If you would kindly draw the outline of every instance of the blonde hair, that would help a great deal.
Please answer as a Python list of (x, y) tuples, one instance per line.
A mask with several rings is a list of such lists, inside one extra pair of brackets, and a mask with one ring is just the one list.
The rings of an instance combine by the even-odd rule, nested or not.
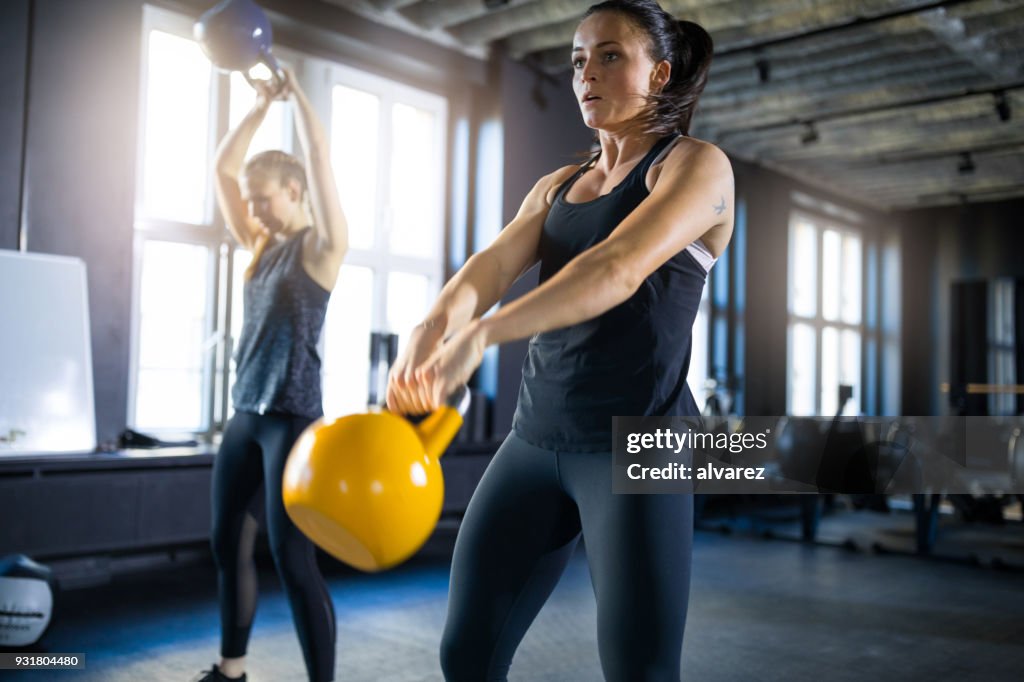
[[(275, 179), (283, 186), (292, 180), (298, 181), (301, 191), (301, 201), (308, 202), (308, 185), (305, 170), (301, 162), (292, 155), (280, 150), (268, 150), (256, 154), (247, 161), (243, 169), (243, 175), (247, 180), (256, 177)], [(263, 252), (270, 238), (262, 235), (254, 247), (252, 261), (246, 269), (244, 275), (245, 280), (249, 280), (255, 272)]]
[(305, 170), (302, 164), (295, 156), (279, 150), (268, 150), (256, 154), (247, 161), (243, 170), (243, 176), (247, 178), (258, 176), (273, 178), (283, 185), (293, 179), (298, 182), (304, 196), (307, 192), (308, 186)]

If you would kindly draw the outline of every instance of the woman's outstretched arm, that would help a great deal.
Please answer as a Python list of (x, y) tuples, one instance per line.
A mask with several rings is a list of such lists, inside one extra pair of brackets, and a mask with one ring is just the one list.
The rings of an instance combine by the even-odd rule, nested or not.
[(540, 179), (524, 200), (517, 215), (501, 232), (491, 245), (472, 256), (460, 270), (448, 281), (424, 321), (414, 329), (407, 346), (389, 374), (388, 405), (391, 410), (403, 413), (422, 413), (428, 410), (426, 394), (416, 380), (416, 371), (437, 349), (443, 341), (491, 309), (522, 274), (537, 262), (539, 238), (553, 192), (577, 167), (568, 166)]
[(711, 144), (679, 146), (671, 152), (650, 195), (604, 240), (576, 257), (542, 285), (487, 318), (470, 322), (417, 369), (418, 390), (428, 411), (443, 403), (447, 396), (467, 380), (480, 363), (485, 347), (576, 324), (596, 317), (627, 300), (650, 274), (695, 240), (705, 236), (723, 248), (732, 229), (733, 203), (733, 176), (727, 156)]

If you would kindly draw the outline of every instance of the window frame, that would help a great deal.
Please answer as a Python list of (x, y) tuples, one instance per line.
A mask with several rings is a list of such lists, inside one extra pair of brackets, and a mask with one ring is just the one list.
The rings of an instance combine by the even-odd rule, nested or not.
[[(871, 411), (874, 407), (867, 404), (867, 387), (876, 375), (876, 368), (868, 366), (867, 347), (873, 341), (878, 348), (879, 336), (877, 321), (873, 324), (868, 320), (868, 296), (872, 288), (867, 281), (870, 275), (867, 263), (872, 245), (859, 217), (850, 211), (817, 209), (810, 198), (802, 197), (795, 201), (790, 213), (788, 232), (787, 265), (787, 340), (786, 413), (793, 415), (794, 375), (792, 370), (793, 334), (795, 324), (802, 324), (812, 327), (815, 337), (814, 387), (814, 410), (811, 416), (832, 417), (822, 414), (823, 341), (826, 329), (835, 329), (839, 336), (841, 357), (843, 331), (852, 331), (860, 336), (858, 354), (860, 359), (859, 386), (855, 396), (857, 412)], [(860, 240), (860, 286), (859, 323), (846, 322), (842, 317), (842, 303), (840, 299), (838, 319), (829, 320), (824, 317), (825, 249), (825, 231), (837, 231), (841, 239), (852, 235)], [(808, 223), (815, 231), (815, 315), (807, 316), (794, 312), (796, 257), (795, 245), (797, 226), (801, 223)], [(840, 251), (840, 271), (837, 276), (841, 288), (843, 284), (845, 261)]]
[(329, 113), (325, 123), (328, 128), (328, 137), (333, 140), (330, 124), (332, 109), (333, 88), (340, 85), (373, 94), (379, 98), (378, 152), (376, 221), (378, 225), (373, 244), (368, 248), (350, 246), (345, 264), (369, 268), (374, 272), (374, 297), (381, 305), (375, 305), (371, 325), (374, 330), (396, 332), (401, 331), (388, 329), (386, 315), (387, 277), (378, 275), (396, 271), (427, 276), (433, 292), (437, 293), (444, 278), (445, 241), (445, 205), (444, 176), (440, 175), (437, 190), (439, 195), (437, 222), (440, 228), (436, 251), (428, 258), (389, 253), (389, 245), (391, 224), (389, 162), (391, 154), (391, 107), (397, 103), (408, 104), (439, 113), (434, 126), (438, 152), (438, 168), (447, 168), (447, 123), (449, 108), (446, 98), (338, 63), (312, 58), (307, 63), (327, 67), (326, 84), (320, 95), (324, 100), (323, 109)]

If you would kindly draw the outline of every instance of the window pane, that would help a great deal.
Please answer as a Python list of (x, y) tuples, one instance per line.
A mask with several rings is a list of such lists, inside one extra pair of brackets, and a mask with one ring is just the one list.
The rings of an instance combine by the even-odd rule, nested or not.
[(792, 288), (791, 295), (791, 309), (793, 314), (805, 317), (814, 317), (817, 312), (817, 234), (815, 228), (807, 222), (799, 221), (793, 233), (793, 249), (792, 270), (790, 278)]
[(198, 224), (204, 222), (208, 180), (208, 155), (211, 65), (193, 41), (159, 31), (150, 31), (146, 78), (143, 162), (142, 210), (147, 216)]
[(840, 350), (839, 345), (840, 335), (838, 330), (834, 327), (826, 327), (822, 330), (820, 402), (821, 406), (820, 415), (825, 416), (833, 416), (837, 410), (839, 381), (840, 377), (839, 368)]
[(140, 299), (139, 366), (134, 426), (143, 429), (167, 429), (200, 430), (205, 426), (203, 416), (203, 378), (204, 360), (202, 347), (209, 327), (207, 317), (207, 298), (209, 286), (209, 253), (207, 247), (147, 240), (143, 250)]
[(789, 365), (791, 369), (790, 376), (790, 414), (796, 416), (806, 416), (815, 415), (816, 347), (816, 334), (813, 326), (805, 324), (794, 324), (791, 329)]
[(338, 85), (333, 88), (331, 126), (331, 160), (343, 209), (349, 225), (349, 238), (351, 247), (365, 249), (373, 246), (376, 224), (379, 101), (377, 97), (365, 92)]
[(843, 415), (856, 415), (860, 412), (861, 378), (861, 334), (856, 331), (847, 329), (842, 332), (840, 376), (841, 383), (853, 387), (852, 399), (843, 406)]
[(893, 416), (900, 414), (901, 397), (900, 365), (901, 355), (901, 349), (898, 341), (892, 341), (887, 338), (883, 343), (883, 349), (882, 366), (880, 374), (880, 386), (882, 390), (882, 415)]
[(822, 237), (823, 258), (822, 281), (822, 311), (824, 319), (832, 321), (839, 319), (840, 303), (840, 292), (841, 238), (839, 232), (832, 230), (824, 230)]
[[(1015, 280), (1010, 278), (998, 278), (990, 281), (990, 287), (988, 344), (989, 362), (989, 382), (996, 385), (1011, 386), (1017, 383), (1016, 370), (1015, 333), (1014, 329), (1015, 317), (1015, 298), (1014, 294)], [(1017, 397), (1014, 393), (992, 393), (988, 398), (990, 415), (1010, 415), (1015, 413)]]
[(369, 346), (372, 317), (373, 285), (374, 273), (369, 267), (342, 266), (335, 290), (329, 301), (323, 334), (323, 391), (325, 415), (329, 417), (365, 411), (367, 405), (369, 374)]
[(878, 343), (872, 335), (868, 334), (865, 338), (864, 347), (865, 365), (866, 363), (865, 382), (863, 389), (863, 403), (865, 407), (864, 411), (866, 415), (873, 416), (879, 414), (878, 405), (879, 376), (875, 370), (878, 366)]
[(699, 409), (703, 410), (707, 399), (708, 356), (709, 302), (708, 289), (705, 285), (702, 294), (702, 298), (692, 330), (692, 347), (690, 365), (687, 380), (689, 387)]
[(901, 399), (900, 329), (901, 317), (900, 296), (901, 292), (900, 245), (898, 238), (890, 237), (882, 247), (881, 264), (881, 298), (880, 325), (883, 333), (882, 342), (882, 362), (879, 385), (881, 390), (882, 413), (886, 415), (896, 415), (900, 413)]
[(728, 357), (728, 339), (729, 333), (728, 320), (725, 314), (715, 311), (712, 317), (712, 323), (714, 327), (713, 347), (712, 352), (710, 373), (717, 379), (723, 380), (727, 379)]
[(390, 201), (392, 218), (390, 240), (391, 249), (396, 253), (427, 258), (437, 257), (441, 250), (442, 228), (440, 210), (441, 189), (439, 181), (444, 175), (439, 166), (439, 153), (435, 131), (435, 114), (404, 104), (396, 104), (392, 111), (392, 147)]
[(388, 275), (387, 312), (387, 326), (390, 331), (399, 335), (399, 352), (405, 349), (405, 343), (412, 328), (426, 316), (430, 302), (431, 291), (429, 277), (409, 273), (393, 272)]
[(842, 242), (842, 271), (841, 317), (844, 322), (852, 324), (859, 324), (861, 320), (862, 244), (860, 237), (852, 234), (844, 234)]
[(135, 427), (143, 431), (165, 429), (189, 432), (202, 430), (202, 403), (200, 399), (202, 387), (202, 372), (179, 369), (150, 369), (140, 368), (138, 374), (138, 383), (139, 389), (136, 396), (136, 414)]
[[(271, 149), (289, 151), (291, 146), (286, 125), (286, 102), (274, 101), (269, 108), (266, 117), (254, 136), (246, 155), (246, 159), (259, 152)], [(239, 72), (232, 72), (230, 78), (229, 127), (234, 129), (255, 103), (256, 91)]]
[(237, 348), (244, 320), (244, 294), (245, 272), (252, 260), (252, 253), (248, 250), (235, 247), (232, 258), (232, 284), (230, 333), (232, 362), (230, 362), (228, 382), (228, 407), (226, 415), (229, 419), (234, 413), (234, 408), (230, 400), (230, 393), (236, 380), (236, 368), (233, 360), (235, 349)]

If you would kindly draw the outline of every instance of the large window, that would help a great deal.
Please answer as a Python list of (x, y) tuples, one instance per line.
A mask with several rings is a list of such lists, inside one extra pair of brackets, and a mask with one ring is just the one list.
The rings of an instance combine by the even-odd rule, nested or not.
[[(131, 383), (128, 424), (149, 431), (215, 432), (230, 415), (229, 391), (233, 380), (232, 350), (241, 328), (243, 273), (252, 256), (232, 241), (215, 206), (210, 169), (218, 140), (244, 116), (256, 94), (238, 73), (227, 76), (215, 70), (192, 39), (191, 18), (148, 6), (144, 12), (138, 184), (136, 202)], [(403, 334), (422, 317), (441, 284), (447, 111), (445, 99), (332, 63), (274, 47), (277, 58), (293, 68), (329, 132), (332, 162), (351, 233), (351, 249), (330, 302), (321, 347), (324, 369), (324, 407), (331, 415), (365, 408), (369, 377), (368, 348), (371, 329)], [(274, 102), (248, 153), (274, 148), (296, 152), (289, 104)]]
[(1010, 278), (997, 278), (992, 281), (989, 288), (988, 315), (988, 369), (989, 383), (997, 385), (1006, 392), (992, 392), (988, 397), (988, 404), (989, 415), (1012, 415), (1017, 413), (1017, 396), (1006, 388), (1016, 385), (1017, 346), (1015, 342), (1015, 319), (1014, 311), (1017, 306), (1015, 300), (1016, 281)]
[[(898, 415), (900, 411), (901, 284), (900, 245), (898, 234), (869, 225), (861, 215), (796, 191), (792, 197), (796, 208), (791, 216), (789, 237), (788, 302), (787, 412), (797, 416), (847, 414)], [(840, 385), (852, 388), (852, 398), (840, 405)]]
[(342, 414), (363, 409), (367, 401), (371, 331), (384, 331), (399, 335), (399, 353), (404, 346), (409, 330), (424, 317), (443, 282), (444, 188), (447, 102), (442, 98), (335, 64), (324, 64), (330, 88), (331, 156), (342, 204), (349, 221), (351, 248), (328, 312), (324, 338), (324, 407), (327, 414)]
[[(811, 415), (856, 414), (861, 411), (863, 392), (861, 357), (865, 338), (863, 282), (864, 240), (859, 230), (835, 220), (797, 210), (792, 216), (790, 228), (788, 359), (787, 411), (793, 415)], [(852, 386), (853, 399), (839, 406), (839, 385)]]

